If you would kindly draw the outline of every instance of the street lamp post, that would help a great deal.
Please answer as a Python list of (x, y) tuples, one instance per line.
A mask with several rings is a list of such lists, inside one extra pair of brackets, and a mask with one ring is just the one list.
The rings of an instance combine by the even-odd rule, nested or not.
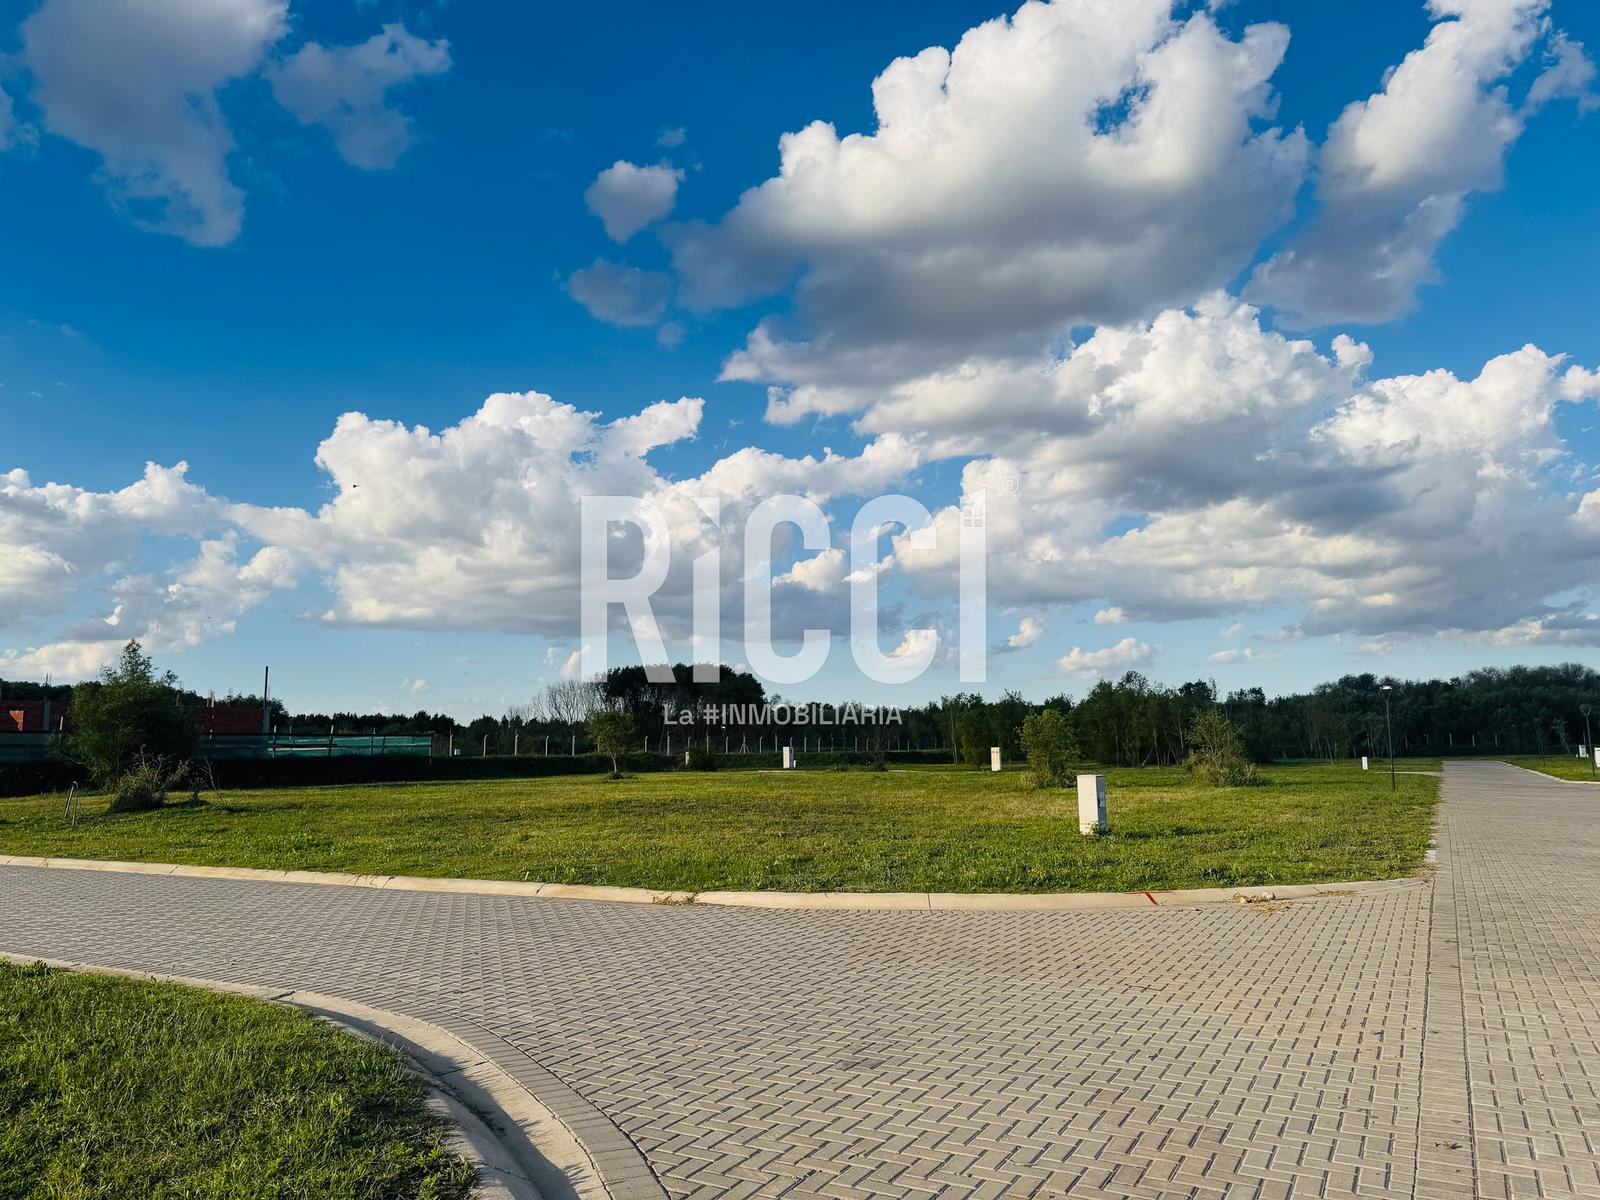
[(1589, 762), (1592, 778), (1596, 777), (1596, 765), (1597, 753), (1592, 738), (1590, 719), (1592, 706), (1586, 704), (1579, 707), (1585, 721), (1585, 746), (1588, 752)]
[(1383, 685), (1382, 689), (1384, 693), (1386, 733), (1388, 744), (1388, 751), (1391, 779), (1391, 791), (1397, 791), (1396, 773), (1392, 732), (1392, 723), (1390, 713), (1390, 701), (1392, 690), (1392, 685)]

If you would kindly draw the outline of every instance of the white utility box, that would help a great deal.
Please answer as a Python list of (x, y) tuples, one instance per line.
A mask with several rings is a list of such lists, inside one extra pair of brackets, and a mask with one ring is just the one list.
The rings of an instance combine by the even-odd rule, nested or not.
[(1000, 772), (1002, 769), (1001, 747), (991, 747), (991, 772)]
[(1102, 775), (1089, 775), (1079, 774), (1076, 779), (1080, 833), (1086, 835), (1102, 833), (1108, 829), (1106, 787), (1106, 778)]

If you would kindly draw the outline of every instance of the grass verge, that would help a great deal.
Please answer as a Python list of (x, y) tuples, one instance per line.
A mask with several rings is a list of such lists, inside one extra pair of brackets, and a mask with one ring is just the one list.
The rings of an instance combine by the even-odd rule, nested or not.
[(473, 1192), (474, 1168), (443, 1148), (444, 1125), (425, 1105), (426, 1090), (393, 1049), (348, 1036), (305, 1013), (245, 997), (216, 994), (190, 987), (0, 963), (0, 1196), (66, 1200), (117, 1200), (137, 1196), (213, 1200), (315, 1198), (319, 1200), (460, 1200)]
[(1555, 756), (1522, 756), (1510, 757), (1505, 760), (1515, 765), (1565, 780), (1590, 781), (1595, 779), (1594, 769), (1588, 759), (1571, 756), (1559, 755)]
[(1403, 773), (1393, 794), (1386, 774), (1343, 763), (1267, 767), (1268, 787), (1196, 790), (1177, 768), (1109, 771), (1110, 835), (1080, 837), (1073, 790), (1032, 790), (1021, 773), (934, 768), (870, 771), (664, 773), (625, 778), (579, 777), (232, 792), (150, 813), (115, 816), (93, 810), (70, 829), (54, 796), (0, 802), (0, 853), (255, 867), (712, 890), (1026, 892), (1127, 890), (1304, 883), (1403, 876), (1418, 870), (1429, 840), (1438, 780)]

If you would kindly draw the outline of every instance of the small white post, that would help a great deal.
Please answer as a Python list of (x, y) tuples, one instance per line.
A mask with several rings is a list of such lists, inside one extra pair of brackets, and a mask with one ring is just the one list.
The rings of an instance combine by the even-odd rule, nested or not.
[(690, 759), (691, 751), (688, 749), (685, 750), (684, 763), (687, 767), (690, 763)]
[(1002, 769), (1001, 747), (991, 747), (991, 772), (1000, 772)]
[(782, 749), (782, 765), (783, 769), (792, 769), (795, 764), (794, 751), (792, 746), (784, 746)]
[(1584, 745), (1580, 744), (1578, 750), (1577, 757), (1582, 758), (1588, 758), (1588, 748)]
[(571, 739), (571, 753), (574, 757), (576, 754), (576, 737), (574, 733)]
[(1080, 834), (1091, 835), (1105, 832), (1108, 827), (1106, 791), (1106, 781), (1103, 775), (1080, 775), (1076, 777)]
[(1362, 756), (1361, 761), (1361, 767), (1363, 771), (1369, 770), (1369, 756)]

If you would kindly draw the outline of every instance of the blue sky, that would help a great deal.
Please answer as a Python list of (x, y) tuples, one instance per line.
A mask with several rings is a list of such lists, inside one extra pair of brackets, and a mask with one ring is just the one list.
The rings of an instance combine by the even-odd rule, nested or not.
[[(152, 24), (145, 0), (11, 5), (0, 33), (0, 84), (12, 113), (0, 126), (0, 400), (8, 411), (0, 469), (27, 472), (0, 496), (1, 675), (82, 674), (116, 639), (138, 634), (197, 689), (251, 689), (267, 661), (295, 707), (499, 709), (554, 677), (578, 642), (562, 615), (464, 599), (387, 539), (450, 556), (482, 526), (529, 516), (476, 508), (370, 429), (350, 435), (349, 460), (416, 505), (285, 532), (260, 512), (290, 508), (310, 519), (344, 487), (315, 458), (342, 413), (441, 431), (473, 416), (491, 393), (537, 392), (610, 421), (683, 396), (705, 399), (697, 422), (646, 456), (657, 486), (701, 476), (753, 446), (785, 460), (893, 445), (899, 466), (880, 481), (938, 510), (957, 501), (971, 464), (1005, 462), (1030, 510), (991, 569), (991, 638), (1002, 644), (1030, 617), (1043, 632), (991, 661), (988, 688), (1081, 692), (1102, 671), (1295, 689), (1350, 669), (1449, 674), (1476, 664), (1592, 658), (1600, 631), (1587, 629), (1600, 541), (1600, 440), (1592, 388), (1566, 371), (1600, 366), (1600, 241), (1594, 235), (1600, 125), (1580, 44), (1600, 45), (1600, 11), (1570, 0), (1343, 3), (1130, 4), (1120, 32), (1050, 15), (1064, 58), (1040, 60), (1017, 19), (994, 51), (1005, 70), (949, 84), (992, 128), (932, 134), (903, 194), (866, 174), (812, 172), (837, 225), (818, 231), (791, 193), (741, 207), (740, 195), (779, 172), (779, 136), (825, 120), (843, 137), (877, 130), (871, 83), (892, 63), (1011, 13), (991, 4), (613, 7), (609, 20), (559, 6), (225, 0), (234, 28), (174, 3)], [(1187, 162), (1182, 128), (1118, 180), (1074, 173), (1072, 136), (1029, 127), (1099, 37), (1118, 45), (1142, 19), (1153, 23), (1130, 61), (1252, 44), (1271, 60), (1257, 94), (1233, 94), (1225, 80), (1187, 101), (1246, 118), (1241, 144), (1275, 131), (1284, 160), (1259, 177), (1230, 144)], [(196, 150), (181, 113), (121, 121), (118, 82), (183, 73), (174, 93), (207, 98), (231, 147), (208, 161), (243, 206), (236, 233), (173, 231), (172, 156)], [(1095, 341), (1097, 332), (1176, 338), (1242, 390), (1213, 414), (1168, 412), (1196, 382), (1191, 370), (1122, 391), (1106, 350), (1097, 391), (1074, 376), (1043, 402), (1024, 387)], [(599, 174), (617, 162), (679, 170), (669, 213), (618, 246), (584, 199)], [(653, 321), (627, 328), (599, 319), (573, 298), (573, 275), (600, 260), (651, 274), (675, 298)], [(949, 661), (899, 690), (861, 682), (841, 641), (822, 676), (790, 694), (919, 698), (956, 686)], [(520, 559), (469, 545), (464, 569), (482, 594), (534, 586), (560, 557), (548, 540)], [(1344, 161), (1329, 131), (1349, 104), (1385, 95), (1387, 72), (1427, 46), (1414, 87), (1387, 100), (1429, 114), (1352, 126)], [(1304, 391), (1262, 413), (1249, 355), (1305, 337)], [(905, 557), (886, 585), (904, 615), (949, 625), (948, 580)], [(146, 464), (186, 464), (198, 496), (148, 503), (104, 500), (140, 479)], [(723, 366), (765, 317), (806, 355), (766, 355), (732, 381)], [(1105, 195), (1157, 226), (1196, 223), (1152, 265)], [(922, 420), (955, 377), (982, 389), (949, 405), (1001, 405), (1008, 416), (987, 436), (969, 412)], [(1400, 265), (1383, 258), (1416, 218), (1454, 202), (1459, 217)], [(1486, 363), (1528, 344), (1564, 362), (1472, 389)], [(1162, 87), (1137, 66), (1101, 100), (1113, 125)], [(1005, 264), (963, 307), (970, 268), (938, 276), (944, 250)], [(816, 588), (777, 599), (796, 614), (836, 611), (839, 593)], [(213, 539), (230, 539), (226, 565), (199, 577), (187, 565)], [(1540, 559), (1517, 586), (1497, 578), (1510, 548)], [(858, 500), (793, 471), (846, 521)], [(1169, 482), (1209, 455), (1222, 465), (1179, 496)], [(1289, 29), (1281, 60), (1248, 29), (1267, 21)], [(1224, 462), (1249, 428), (1267, 429), (1258, 458)], [(1334, 350), (1339, 334), (1370, 347), (1352, 376)], [(1004, 76), (1025, 60), (1039, 93), (1013, 96)], [(1127, 435), (1083, 424), (1122, 403)], [(1449, 371), (1462, 389), (1383, 383)], [(975, 331), (979, 309), (1035, 323)], [(1254, 309), (1196, 319), (1207, 296)], [(157, 199), (129, 202), (129, 180), (155, 177)], [(340, 56), (387, 35), (389, 59)], [(1101, 259), (1112, 265), (1105, 285), (1073, 282)], [(971, 167), (960, 158), (985, 142), (1006, 147)], [(1184, 545), (1219, 544), (1200, 573)], [(142, 34), (105, 36), (114, 9)], [(1345, 311), (1292, 312), (1338, 293)], [(739, 494), (785, 473), (765, 462)], [(797, 407), (771, 420), (769, 386)], [(350, 161), (381, 134), (380, 163)], [(932, 279), (949, 312), (915, 292)], [(1295, 254), (1297, 275), (1262, 275)], [(1398, 304), (1383, 289), (1411, 271)]]

